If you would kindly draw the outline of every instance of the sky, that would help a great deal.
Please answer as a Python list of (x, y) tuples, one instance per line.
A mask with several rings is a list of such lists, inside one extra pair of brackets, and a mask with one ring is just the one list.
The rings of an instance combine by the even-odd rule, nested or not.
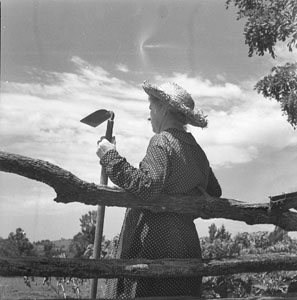
[[(119, 1), (81, 0), (2, 0), (1, 47), (0, 150), (50, 162), (71, 172), (83, 180), (100, 183), (100, 166), (96, 153), (96, 141), (105, 134), (106, 124), (93, 128), (79, 122), (82, 118), (99, 109), (113, 110), (115, 114), (114, 134), (116, 138), (118, 152), (136, 167), (144, 156), (149, 140), (153, 134), (147, 118), (149, 113), (147, 97), (140, 85), (145, 80), (158, 85), (168, 81), (174, 81), (186, 89), (192, 96), (196, 105), (208, 116), (209, 124), (207, 129), (188, 127), (209, 158), (210, 163), (223, 189), (223, 197), (240, 200), (250, 203), (269, 202), (269, 196), (297, 191), (297, 133), (282, 114), (279, 104), (275, 101), (266, 99), (253, 90), (255, 83), (269, 72), (273, 66), (296, 60), (296, 52), (290, 53), (282, 43), (276, 46), (277, 58), (273, 60), (269, 55), (249, 58), (243, 35), (243, 21), (237, 21), (234, 8), (226, 9), (223, 0), (150, 1), (128, 0)], [(0, 237), (5, 238), (18, 227), (24, 229), (30, 241), (49, 239), (71, 238), (80, 231), (80, 216), (97, 207), (78, 203), (62, 204), (54, 202), (55, 192), (48, 185), (13, 174), (0, 172)], [(247, 225), (243, 222), (220, 219), (205, 220), (197, 219), (195, 223), (200, 236), (206, 236), (211, 222), (219, 226), (223, 224), (233, 234), (246, 231), (273, 230), (273, 225)], [(125, 209), (106, 207), (104, 233), (109, 239), (120, 232)]]

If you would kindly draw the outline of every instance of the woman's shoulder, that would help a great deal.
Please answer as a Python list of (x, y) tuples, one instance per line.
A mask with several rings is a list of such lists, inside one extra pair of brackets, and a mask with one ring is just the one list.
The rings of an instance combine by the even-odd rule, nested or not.
[(168, 133), (169, 132), (163, 131), (160, 133), (156, 134), (151, 138), (150, 142), (150, 146), (160, 146), (167, 147), (170, 142), (170, 137)]

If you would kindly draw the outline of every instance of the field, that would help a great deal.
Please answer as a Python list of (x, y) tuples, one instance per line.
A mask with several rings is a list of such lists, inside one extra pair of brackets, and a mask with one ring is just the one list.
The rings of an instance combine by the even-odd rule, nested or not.
[[(54, 278), (52, 278), (50, 284), (43, 284), (43, 278), (38, 277), (34, 278), (33, 282), (30, 280), (31, 287), (27, 286), (24, 281), (24, 277), (0, 277), (0, 299), (6, 300), (15, 299), (21, 300), (30, 299), (55, 299), (59, 298), (64, 299), (64, 294), (61, 286), (57, 285), (58, 281)], [(86, 280), (81, 284), (79, 284), (80, 296), (81, 298), (85, 298), (89, 297), (89, 293), (90, 281)], [(73, 291), (71, 283), (64, 283), (63, 286), (65, 290), (66, 296), (74, 298), (78, 298), (77, 294)], [(104, 280), (99, 280), (98, 285), (98, 296), (102, 296), (102, 288), (104, 284)]]

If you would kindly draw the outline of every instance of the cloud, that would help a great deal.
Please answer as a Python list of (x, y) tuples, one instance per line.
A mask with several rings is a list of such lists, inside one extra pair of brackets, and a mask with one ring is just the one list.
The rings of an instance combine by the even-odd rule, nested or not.
[(214, 164), (218, 166), (230, 165), (238, 163), (245, 163), (263, 155), (263, 149), (269, 147), (272, 151), (277, 150), (281, 150), (288, 146), (297, 145), (297, 138), (293, 129), (287, 122), (285, 117), (281, 113), (279, 105), (273, 101), (269, 101), (252, 92), (246, 92), (239, 101), (240, 105), (232, 107), (228, 112), (222, 111), (211, 111), (209, 114), (209, 128), (199, 133), (195, 130), (196, 135), (205, 146)]
[(16, 93), (41, 97), (42, 99), (57, 100), (62, 102), (71, 104), (76, 103), (81, 103), (88, 101), (93, 104), (104, 103), (110, 102), (111, 100), (131, 99), (132, 101), (143, 99), (143, 93), (137, 86), (133, 86), (124, 81), (112, 76), (105, 70), (99, 66), (93, 66), (78, 57), (73, 57), (71, 60), (76, 68), (76, 73), (60, 73), (54, 72), (43, 74), (44, 83), (22, 83), (4, 82), (2, 86), (3, 92), (9, 91), (11, 94), (12, 90)]
[(189, 77), (189, 74), (174, 73), (173, 76), (167, 77), (156, 76), (155, 79), (158, 84), (169, 81), (172, 81), (177, 83), (186, 89), (192, 96), (202, 110), (212, 110), (216, 109), (225, 111), (229, 109), (235, 105), (241, 100), (244, 93), (241, 88), (237, 85), (231, 83), (225, 82), (220, 83), (222, 84), (213, 84), (210, 80), (199, 77)]
[(237, 98), (241, 96), (242, 92), (239, 86), (231, 83), (226, 83), (219, 85), (213, 84), (210, 80), (199, 77), (191, 77), (187, 74), (177, 73), (173, 73), (173, 76), (168, 77), (156, 76), (155, 78), (158, 82), (162, 82), (171, 81), (176, 82), (187, 90), (194, 97), (212, 97), (217, 98), (219, 97), (224, 99)]
[(97, 140), (105, 134), (106, 127), (104, 123), (97, 128), (90, 127), (80, 122), (82, 118), (96, 110), (103, 108), (115, 111), (115, 120), (114, 129), (119, 150), (125, 155), (134, 154), (130, 162), (136, 166), (145, 153), (145, 148), (151, 135), (150, 125), (147, 120), (148, 112), (147, 97), (140, 86), (134, 85), (114, 77), (100, 66), (93, 66), (78, 57), (73, 57), (72, 62), (76, 68), (76, 73), (58, 73), (54, 72), (41, 74), (45, 82), (25, 83), (11, 82), (3, 83), (3, 89), (1, 103), (0, 120), (1, 150), (16, 153), (35, 158), (43, 159), (69, 170), (84, 180), (99, 182), (100, 167), (97, 156), (95, 154)]
[[(80, 174), (84, 173), (88, 180), (96, 171), (86, 171), (97, 161), (93, 154), (96, 140), (106, 132), (104, 124), (95, 129), (79, 122), (81, 118), (98, 109), (103, 108), (115, 111), (115, 129), (118, 147), (124, 155), (135, 153), (132, 158), (132, 164), (136, 164), (144, 155), (148, 140), (151, 136), (150, 125), (146, 120), (148, 115), (146, 96), (141, 87), (116, 78), (99, 66), (94, 66), (78, 57), (73, 57), (72, 62), (76, 68), (76, 73), (51, 73), (47, 75), (51, 83), (5, 83), (1, 109), (1, 134), (4, 141), (2, 149), (28, 154), (40, 158), (46, 158), (55, 163), (62, 163), (65, 167), (69, 167)], [(249, 162), (260, 155), (261, 148), (268, 145), (272, 148), (280, 148), (297, 143), (293, 132), (282, 115), (278, 104), (273, 101), (268, 101), (250, 89), (250, 83), (246, 82), (240, 86), (226, 81), (216, 85), (209, 80), (198, 77), (190, 77), (186, 74), (175, 73), (171, 76), (155, 76), (155, 83), (159, 84), (168, 81), (175, 81), (189, 91), (201, 109), (209, 116), (209, 128), (203, 131), (191, 128), (194, 135), (198, 138), (210, 155), (215, 165), (219, 166)], [(76, 164), (76, 159), (85, 164)]]
[(129, 71), (128, 67), (126, 65), (122, 64), (118, 64), (117, 66), (116, 64), (116, 70), (120, 71), (124, 73), (128, 73)]

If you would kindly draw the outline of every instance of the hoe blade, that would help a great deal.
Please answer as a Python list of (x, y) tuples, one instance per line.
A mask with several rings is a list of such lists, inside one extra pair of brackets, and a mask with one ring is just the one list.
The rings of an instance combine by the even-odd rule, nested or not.
[(111, 117), (111, 112), (104, 109), (102, 109), (96, 111), (82, 119), (79, 121), (93, 127), (96, 127), (101, 124), (107, 120)]

